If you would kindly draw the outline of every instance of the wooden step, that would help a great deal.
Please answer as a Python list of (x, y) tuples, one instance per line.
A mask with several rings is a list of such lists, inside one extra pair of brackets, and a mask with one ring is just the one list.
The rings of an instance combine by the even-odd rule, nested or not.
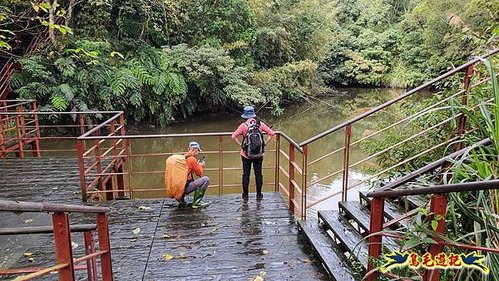
[(339, 243), (344, 249), (346, 251), (353, 254), (353, 255), (357, 260), (363, 266), (365, 271), (367, 269), (368, 255), (368, 247), (367, 240), (362, 237), (352, 225), (342, 218), (338, 211), (332, 210), (322, 210), (318, 212), (319, 219), (324, 223), (324, 227), (332, 231), (332, 232)]
[[(404, 215), (402, 211), (400, 211), (398, 206), (392, 202), (387, 200), (386, 200), (384, 204), (384, 215), (389, 219), (387, 220), (392, 220), (399, 217)], [(408, 225), (408, 220), (405, 218), (397, 222), (397, 225), (405, 227)]]
[(404, 202), (409, 206), (409, 208), (415, 209), (414, 208), (424, 207), (428, 203), (428, 199), (424, 196), (414, 195), (410, 195), (412, 196), (406, 196), (401, 199), (405, 201)]
[(370, 218), (369, 213), (367, 209), (363, 207), (359, 201), (339, 201), (339, 207), (340, 213), (350, 220), (354, 220), (358, 226), (359, 233), (364, 236), (369, 232)]
[[(424, 196), (416, 195), (414, 196), (408, 196), (400, 197), (399, 200), (401, 203), (398, 204), (403, 208), (407, 208), (409, 210), (425, 206), (426, 205), (428, 201)], [(367, 206), (369, 205), (372, 198), (368, 197), (367, 196), (368, 191), (360, 191), (362, 192), (359, 192), (360, 201), (364, 204), (363, 205)], [(384, 202), (389, 201), (388, 199)]]
[[(359, 233), (363, 236), (367, 236), (369, 232), (370, 228), (370, 214), (368, 210), (364, 207), (363, 207), (359, 201), (340, 201), (339, 204), (340, 214), (347, 220), (353, 220), (358, 226), (360, 231)], [(397, 240), (393, 238), (383, 237), (383, 244), (385, 248), (389, 251), (398, 250)], [(355, 228), (353, 225), (352, 227), (354, 230)]]
[(323, 265), (330, 275), (332, 280), (341, 281), (351, 281), (360, 280), (362, 276), (356, 276), (351, 270), (348, 265), (344, 260), (342, 254), (340, 254), (341, 250), (337, 247), (331, 238), (323, 228), (319, 227), (317, 221), (313, 220), (298, 221), (298, 223), (300, 228), (310, 242), (320, 258)]
[[(403, 215), (404, 213), (403, 207), (401, 207), (390, 200), (385, 200), (384, 205), (384, 215), (388, 220), (392, 220)], [(366, 196), (367, 192), (359, 192), (359, 196), (363, 206), (364, 206), (369, 209), (370, 205), (370, 198)], [(405, 227), (408, 223), (408, 219), (403, 219), (397, 222), (397, 226), (401, 226)], [(408, 211), (414, 208), (410, 207), (410, 209), (405, 210)], [(417, 200), (421, 200), (423, 199), (419, 199)]]

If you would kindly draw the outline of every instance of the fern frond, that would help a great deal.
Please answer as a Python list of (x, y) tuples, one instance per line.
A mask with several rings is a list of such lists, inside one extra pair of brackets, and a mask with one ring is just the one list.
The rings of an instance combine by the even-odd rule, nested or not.
[(10, 79), (10, 84), (14, 90), (22, 87), (23, 86), (25, 86), (27, 81), (24, 79), (23, 78), (25, 77), (18, 72), (16, 70), (12, 75)]
[(179, 74), (172, 72), (168, 74), (167, 79), (169, 89), (174, 93), (178, 95), (182, 95), (186, 93), (187, 93), (187, 85), (183, 76)]
[(152, 87), (153, 91), (156, 95), (160, 95), (164, 93), (168, 86), (167, 78), (165, 75), (161, 74), (158, 78), (156, 82)]
[(110, 68), (106, 67), (102, 67), (96, 66), (91, 71), (91, 75), (94, 84), (108, 84), (108, 81), (111, 81), (113, 76), (113, 72)]
[(142, 103), (142, 96), (140, 91), (133, 91), (129, 98), (131, 104), (137, 107)]
[(154, 84), (154, 80), (151, 74), (149, 74), (147, 70), (143, 67), (140, 65), (134, 65), (131, 69), (131, 71), (133, 74), (142, 84), (147, 85), (152, 85)]
[(62, 84), (58, 86), (59, 91), (63, 94), (66, 100), (66, 101), (70, 102), (72, 101), (74, 97), (74, 93), (73, 90), (69, 84)]
[(53, 107), (57, 110), (62, 111), (66, 109), (67, 108), (69, 104), (63, 96), (55, 94), (57, 95), (51, 95), (51, 103)]
[(61, 72), (63, 76), (68, 77), (72, 77), (75, 75), (76, 71), (76, 67), (72, 59), (70, 58), (60, 57), (62, 58), (57, 59), (54, 63), (57, 69)]

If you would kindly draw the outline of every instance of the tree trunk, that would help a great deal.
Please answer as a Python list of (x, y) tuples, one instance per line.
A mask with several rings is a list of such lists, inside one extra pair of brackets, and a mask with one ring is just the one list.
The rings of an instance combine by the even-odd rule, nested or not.
[(76, 4), (76, 0), (70, 0), (69, 3), (68, 9), (65, 21), (65, 25), (69, 27), (70, 27), (71, 23), (72, 23), (72, 19), (74, 7)]
[(51, 42), (55, 47), (57, 42), (56, 42), (54, 30), (55, 20), (55, 13), (57, 4), (57, 0), (53, 0), (52, 4), (51, 1), (52, 0), (46, 0), (46, 3), (50, 5), (49, 14), (49, 25), (48, 30), (49, 38)]

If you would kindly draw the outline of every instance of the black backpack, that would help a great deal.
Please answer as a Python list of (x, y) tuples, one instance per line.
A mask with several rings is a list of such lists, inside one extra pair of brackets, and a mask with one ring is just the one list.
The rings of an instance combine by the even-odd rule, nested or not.
[(246, 154), (249, 159), (258, 159), (263, 157), (264, 149), (265, 145), (263, 135), (260, 129), (260, 121), (258, 120), (255, 122), (251, 122), (248, 126), (246, 134), (243, 140), (243, 145), (242, 147)]

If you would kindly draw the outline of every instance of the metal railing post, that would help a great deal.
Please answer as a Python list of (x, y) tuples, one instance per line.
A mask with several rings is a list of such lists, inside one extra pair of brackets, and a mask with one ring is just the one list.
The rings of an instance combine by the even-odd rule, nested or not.
[[(100, 141), (97, 137), (94, 141), (94, 143), (95, 149), (94, 149), (96, 165), (95, 164), (96, 169), (96, 173), (99, 175), (95, 176), (98, 178), (97, 185), (97, 189), (102, 191), (103, 189), (103, 184), (101, 180), (101, 171), (102, 173), (101, 165), (100, 146)], [(99, 130), (96, 130), (94, 134), (94, 136), (99, 136)]]
[[(429, 218), (430, 223), (429, 227), (431, 228), (431, 222), (436, 218), (434, 217), (439, 216), (438, 224), (435, 231), (440, 234), (445, 234), (445, 220), (447, 205), (447, 194), (434, 194), (431, 196), (430, 207), (430, 211), (432, 214)], [(428, 251), (431, 255), (433, 257), (442, 252), (443, 248), (443, 244), (438, 243), (443, 241), (437, 237), (432, 238), (439, 244), (431, 244)], [(424, 281), (439, 281), (439, 268), (432, 270), (426, 270), (423, 276)]]
[(277, 193), (280, 189), (279, 183), (280, 183), (279, 175), (280, 175), (280, 134), (276, 134), (276, 145), (275, 164), (275, 190)]
[[(23, 144), (22, 135), (21, 137), (22, 132), (20, 119), (20, 115), (16, 114), (14, 118), (15, 118), (15, 123), (17, 142), (18, 148), (18, 152), (16, 152), (17, 157), (23, 158), (24, 157)], [(19, 112), (19, 107), (17, 107), (17, 112)]]
[(371, 216), (369, 237), (368, 244), (368, 273), (371, 273), (366, 277), (366, 281), (375, 281), (379, 275), (379, 271), (375, 270), (376, 266), (375, 261), (380, 259), (382, 246), (382, 235), (380, 234), (373, 235), (374, 233), (378, 233), (382, 231), (383, 225), (384, 198), (380, 197), (374, 197), (371, 202)]
[[(98, 280), (97, 273), (96, 258), (94, 257), (86, 261), (87, 269), (87, 280), (90, 281), (96, 281)], [(85, 251), (85, 255), (87, 255), (91, 254), (95, 252), (95, 247), (93, 235), (91, 231), (85, 231), (84, 234)]]
[(348, 197), (348, 187), (349, 165), (349, 156), (350, 150), (351, 132), (351, 128), (352, 124), (346, 126), (345, 131), (344, 153), (343, 164), (343, 171), (342, 192), (342, 201), (347, 201)]
[(126, 152), (127, 150), (127, 156), (128, 162), (127, 160), (128, 170), (128, 185), (130, 197), (130, 199), (133, 199), (134, 198), (133, 191), (133, 171), (132, 144), (132, 140), (126, 140), (127, 143), (126, 148), (127, 146)]
[(307, 164), (308, 145), (304, 145), (302, 149), (303, 149), (302, 158), (302, 203), (301, 220), (306, 219), (306, 215), (307, 211), (306, 208), (307, 190), (308, 186), (307, 181), (307, 172), (308, 162)]
[(294, 214), (294, 191), (295, 189), (293, 181), (294, 181), (294, 166), (293, 164), (295, 160), (295, 153), (293, 145), (289, 142), (289, 207), (290, 211)]
[[(113, 175), (114, 176), (110, 176), (106, 184), (106, 195), (106, 199), (109, 200), (113, 200), (114, 198), (115, 182), (115, 176)], [(118, 168), (117, 165), (119, 165), (116, 156), (117, 156), (116, 149), (117, 144), (117, 140), (113, 138), (112, 140), (111, 138), (111, 146), (112, 144), (111, 154), (112, 156), (111, 163), (113, 163), (112, 171), (116, 174), (118, 172)], [(111, 136), (115, 136), (116, 130), (115, 124), (115, 120), (113, 119), (110, 125)]]
[[(127, 161), (128, 157), (127, 151), (128, 149), (127, 140), (123, 138), (121, 139), (122, 143), (122, 157), (121, 155), (118, 161), (119, 165), (118, 173), (117, 177), (119, 193), (118, 194), (119, 197), (124, 197), (125, 195), (125, 178), (124, 169), (125, 171), (124, 165)], [(125, 136), (125, 127), (124, 114), (122, 113), (119, 117), (120, 130), (120, 134), (122, 137)]]
[(83, 157), (84, 151), (84, 140), (77, 140), (76, 143), (77, 155), (78, 159), (78, 163), (80, 175), (80, 185), (82, 197), (82, 201), (85, 202), (87, 201), (87, 189), (86, 180), (84, 160), (84, 155)]
[(63, 268), (59, 270), (59, 281), (68, 281), (75, 280), (74, 271), (74, 267), (72, 253), (71, 235), (70, 230), (69, 217), (67, 213), (57, 212), (52, 215), (54, 238), (56, 250), (56, 258), (58, 264), (68, 264)]
[(40, 131), (38, 114), (37, 103), (38, 102), (34, 101), (32, 103), (32, 112), (35, 125), (35, 137), (33, 145), (32, 144), (33, 150), (32, 155), (35, 157), (41, 157), (40, 146)]
[[(80, 136), (84, 134), (85, 132), (86, 127), (85, 125), (85, 121), (84, 114), (81, 113), (80, 112), (78, 120), (79, 118), (80, 132)], [(83, 149), (86, 150), (85, 143), (84, 141), (83, 144)]]
[(121, 164), (117, 170), (117, 177), (118, 193), (118, 197), (122, 198), (125, 197), (125, 186), (124, 173), (123, 164)]
[[(466, 68), (465, 72), (464, 83), (463, 81), (465, 91), (462, 96), (461, 105), (466, 106), (467, 104), (468, 99), (468, 95), (470, 88), (470, 83), (471, 77), (474, 73), (473, 65), (471, 65)], [(457, 136), (460, 137), (464, 134), (466, 125), (466, 116), (465, 114), (461, 114), (459, 118), (458, 125)], [(457, 144), (457, 148), (455, 149), (459, 150), (463, 148), (463, 144), (462, 142), (458, 142)]]
[(219, 195), (224, 194), (223, 187), (224, 165), (223, 167), (224, 163), (223, 159), (224, 157), (223, 148), (224, 150), (223, 143), (223, 136), (219, 136), (218, 138), (219, 146)]
[(5, 148), (4, 131), (4, 125), (3, 116), (4, 115), (0, 114), (0, 157), (3, 157), (5, 153)]
[(108, 222), (108, 215), (105, 213), (98, 213), (97, 216), (97, 226), (99, 246), (99, 251), (105, 251), (107, 252), (101, 255), (101, 269), (102, 279), (105, 281), (112, 281), (113, 279), (112, 266), (111, 251), (109, 235)]

